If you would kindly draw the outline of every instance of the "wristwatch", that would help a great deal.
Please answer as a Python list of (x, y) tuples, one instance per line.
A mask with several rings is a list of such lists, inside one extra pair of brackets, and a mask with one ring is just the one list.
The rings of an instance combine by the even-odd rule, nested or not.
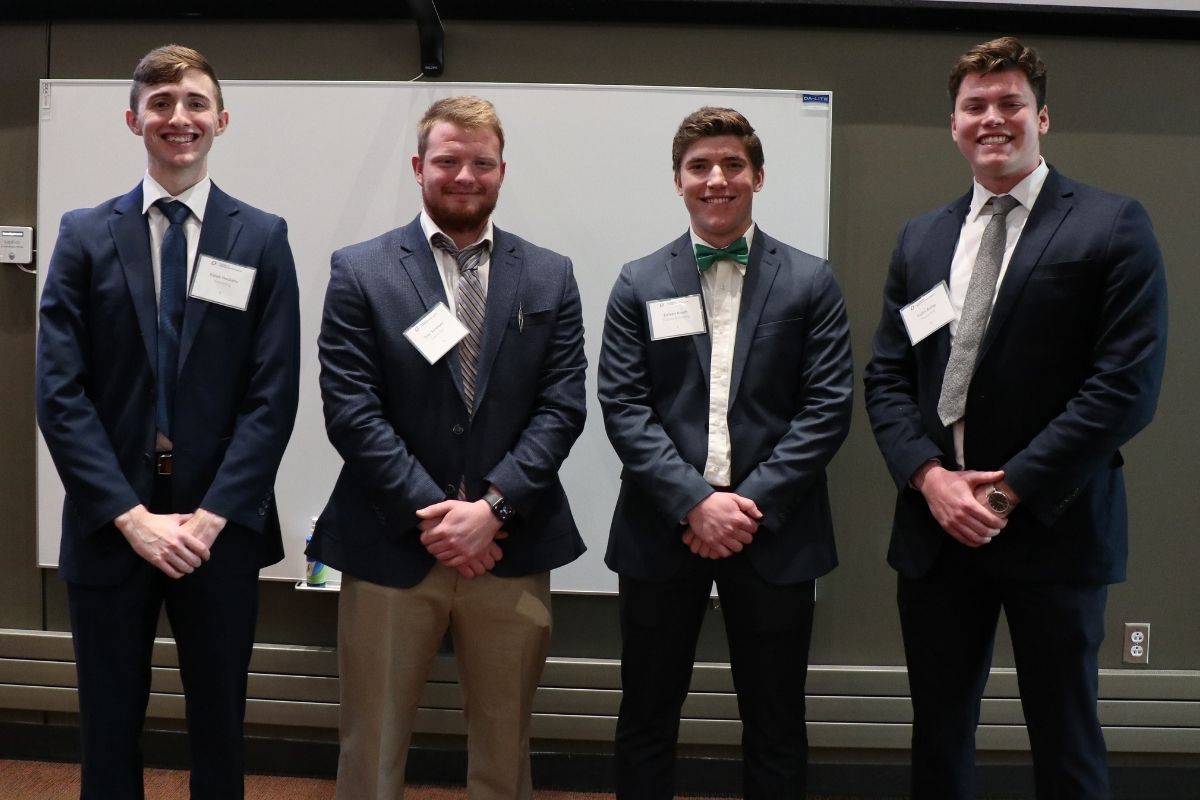
[(504, 524), (516, 514), (515, 510), (502, 495), (495, 491), (489, 489), (485, 494), (483, 499), (487, 502), (495, 516)]
[(985, 495), (989, 507), (997, 516), (1005, 517), (1009, 515), (1014, 507), (1012, 500), (1005, 492), (994, 485), (989, 485), (985, 490)]

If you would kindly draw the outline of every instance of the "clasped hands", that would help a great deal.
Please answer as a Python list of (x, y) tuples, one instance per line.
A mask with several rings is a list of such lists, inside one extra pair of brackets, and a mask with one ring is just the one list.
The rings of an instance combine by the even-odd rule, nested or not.
[(964, 545), (974, 548), (987, 544), (1005, 528), (1008, 520), (992, 511), (987, 502), (986, 491), (988, 486), (998, 484), (1014, 503), (1019, 502), (1015, 492), (1005, 483), (1003, 471), (947, 470), (938, 462), (932, 461), (922, 466), (913, 476), (912, 485), (922, 493), (935, 519), (947, 533)]
[(226, 518), (200, 508), (189, 514), (154, 514), (140, 504), (115, 518), (114, 523), (137, 554), (169, 577), (177, 579), (191, 573), (210, 558), (210, 548), (226, 524)]
[(431, 555), (469, 579), (490, 571), (503, 556), (497, 541), (507, 537), (507, 533), (501, 530), (501, 522), (485, 500), (469, 501), (448, 499), (416, 511), (421, 532), (420, 540)]
[(754, 540), (762, 514), (753, 500), (728, 491), (714, 491), (690, 510), (685, 517), (686, 527), (682, 535), (682, 540), (692, 553), (704, 558), (717, 559), (728, 557), (740, 551)]

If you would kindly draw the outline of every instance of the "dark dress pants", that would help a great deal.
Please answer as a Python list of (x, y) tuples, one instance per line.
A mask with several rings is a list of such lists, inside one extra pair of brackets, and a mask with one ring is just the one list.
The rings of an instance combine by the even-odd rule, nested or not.
[[(160, 609), (165, 606), (177, 648), (184, 693), (191, 760), (191, 800), (238, 800), (243, 797), (243, 733), (248, 663), (254, 639), (258, 594), (258, 573), (212, 574), (202, 567), (175, 581), (141, 560), (131, 574), (114, 586), (94, 586), (68, 583), (68, 597), (77, 668), (82, 746), (82, 800), (141, 800), (144, 796), (140, 739), (150, 691), (152, 648)], [(159, 488), (153, 505), (162, 508)]]
[(814, 581), (777, 587), (762, 580), (742, 555), (714, 561), (695, 559), (683, 573), (668, 581), (643, 581), (620, 577), (620, 605), (622, 640), (622, 696), (615, 742), (618, 800), (669, 800), (674, 797), (676, 748), (682, 706), (687, 694), (695, 658), (696, 643), (714, 580), (717, 586), (728, 640), (732, 674), (743, 724), (742, 745), (745, 800), (804, 800), (807, 774), (807, 737), (805, 723), (805, 684), (813, 613)]
[(1042, 800), (1103, 800), (1109, 796), (1106, 748), (1098, 718), (1098, 651), (1103, 638), (1107, 586), (1098, 585), (1026, 583), (988, 576), (964, 547), (949, 547), (930, 574), (919, 579), (899, 578), (898, 600), (913, 706), (911, 797), (915, 800), (972, 800), (975, 796), (975, 735), (983, 692), (989, 673), (999, 612), (1003, 607), (1010, 629), (1021, 701), (1031, 744), (1037, 799)]

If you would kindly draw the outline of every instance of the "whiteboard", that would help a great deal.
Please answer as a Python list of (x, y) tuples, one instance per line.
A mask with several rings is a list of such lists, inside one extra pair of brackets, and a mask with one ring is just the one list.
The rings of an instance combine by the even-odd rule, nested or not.
[[(574, 513), (589, 549), (577, 562), (553, 572), (554, 591), (616, 592), (616, 578), (603, 564), (609, 522), (619, 485), (619, 464), (606, 439), (596, 396), (595, 369), (608, 294), (622, 264), (653, 251), (686, 231), (689, 217), (673, 186), (669, 146), (682, 117), (704, 104), (734, 107), (749, 119), (764, 141), (766, 182), (755, 202), (755, 222), (774, 236), (823, 258), (827, 252), (832, 97), (830, 92), (579, 85), (230, 81), (222, 84), (231, 123), (209, 154), (209, 169), (215, 183), (236, 198), (285, 217), (298, 272), (302, 320), (301, 394), (297, 421), (275, 485), (287, 557), (262, 573), (265, 578), (295, 580), (304, 576), (304, 540), (332, 489), (342, 461), (325, 437), (318, 383), (317, 341), (331, 251), (409, 222), (420, 211), (420, 194), (411, 172), (416, 122), (434, 100), (454, 94), (477, 94), (495, 103), (505, 130), (507, 171), (494, 219), (497, 226), (573, 258), (582, 299), (588, 374), (588, 421), (561, 473)], [(124, 126), (129, 81), (46, 80), (41, 82), (38, 181), (38, 297), (64, 211), (91, 206), (134, 188), (146, 169), (144, 144)], [(39, 433), (37, 464), (38, 560), (43, 568), (57, 565), (63, 488)]]

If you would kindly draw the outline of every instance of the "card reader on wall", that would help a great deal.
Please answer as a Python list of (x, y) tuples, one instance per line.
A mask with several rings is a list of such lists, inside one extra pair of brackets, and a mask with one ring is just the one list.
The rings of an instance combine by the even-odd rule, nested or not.
[(0, 263), (27, 265), (33, 263), (33, 228), (17, 226), (0, 226)]

